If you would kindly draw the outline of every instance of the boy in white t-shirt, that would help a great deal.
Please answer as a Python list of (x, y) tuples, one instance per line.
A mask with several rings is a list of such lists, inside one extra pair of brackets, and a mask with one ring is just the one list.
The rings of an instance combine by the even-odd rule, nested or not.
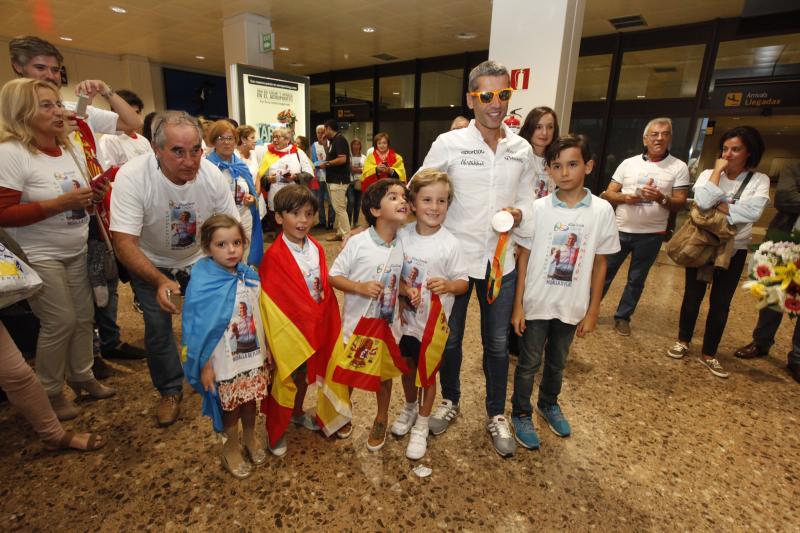
[[(453, 187), (446, 173), (433, 169), (425, 169), (416, 174), (408, 187), (412, 208), (417, 218), (416, 222), (406, 225), (398, 234), (404, 253), (401, 293), (410, 305), (402, 311), (403, 322), (400, 349), (410, 369), (401, 377), (406, 401), (403, 411), (390, 428), (396, 437), (411, 433), (405, 454), (409, 459), (416, 460), (424, 457), (427, 447), (428, 421), (436, 394), (436, 376), (449, 332), (447, 325), (455, 296), (463, 294), (468, 290), (468, 268), (460, 250), (458, 240), (442, 226), (453, 197)], [(418, 373), (420, 388), (416, 387)], [(436, 333), (440, 333), (437, 344)], [(444, 314), (443, 324), (440, 318)]]
[[(397, 232), (406, 222), (408, 211), (405, 186), (399, 180), (387, 178), (379, 181), (364, 191), (362, 202), (362, 212), (370, 226), (368, 230), (351, 237), (331, 268), (329, 275), (331, 285), (345, 293), (343, 316), (343, 339), (346, 344), (362, 317), (379, 317), (389, 324), (396, 343), (401, 336), (397, 294), (400, 284), (396, 282), (400, 277), (403, 264), (403, 252), (401, 244), (396, 240)], [(387, 379), (381, 381), (377, 396), (377, 413), (367, 441), (367, 448), (371, 451), (379, 451), (385, 443), (392, 381)], [(338, 433), (342, 437), (350, 434), (349, 424)], [(388, 300), (394, 302), (394, 307), (388, 314), (385, 304)], [(385, 289), (390, 286), (393, 278), (395, 281), (392, 294), (386, 294)]]
[(538, 449), (540, 441), (532, 423), (532, 408), (530, 400), (534, 378), (545, 355), (545, 367), (539, 389), (537, 411), (559, 437), (567, 437), (571, 429), (557, 402), (568, 352), (575, 334), (582, 337), (596, 328), (606, 271), (606, 256), (620, 250), (618, 232), (611, 205), (584, 188), (584, 178), (592, 171), (593, 163), (585, 138), (574, 136), (565, 136), (552, 143), (546, 154), (549, 172), (559, 188), (554, 194), (534, 201), (530, 217), (525, 218), (520, 233), (533, 236), (519, 242), (518, 277), (511, 325), (521, 337), (520, 352), (515, 374), (512, 401), (512, 419), (516, 440), (527, 449)]

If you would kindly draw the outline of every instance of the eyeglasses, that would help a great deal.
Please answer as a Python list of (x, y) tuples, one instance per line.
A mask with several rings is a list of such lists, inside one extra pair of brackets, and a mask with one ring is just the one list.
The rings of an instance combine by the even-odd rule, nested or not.
[(234, 137), (230, 136), (217, 136), (216, 141), (220, 142), (231, 143), (235, 141)]
[(468, 95), (479, 98), (482, 103), (487, 104), (491, 103), (494, 99), (495, 95), (497, 95), (500, 101), (504, 102), (510, 99), (514, 89), (510, 88), (496, 90), (492, 91), (472, 92), (467, 93)]
[(671, 132), (667, 131), (663, 131), (665, 132), (651, 132), (647, 134), (647, 138), (654, 140), (659, 138), (660, 137), (667, 138), (671, 137)]

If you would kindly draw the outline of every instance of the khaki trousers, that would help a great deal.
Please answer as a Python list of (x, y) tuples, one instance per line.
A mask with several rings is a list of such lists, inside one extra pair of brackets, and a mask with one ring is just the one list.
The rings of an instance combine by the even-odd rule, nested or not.
[(349, 233), (351, 229), (347, 212), (347, 200), (346, 195), (349, 184), (342, 184), (328, 183), (328, 187), (331, 201), (335, 214), (334, 226), (337, 234), (343, 236)]

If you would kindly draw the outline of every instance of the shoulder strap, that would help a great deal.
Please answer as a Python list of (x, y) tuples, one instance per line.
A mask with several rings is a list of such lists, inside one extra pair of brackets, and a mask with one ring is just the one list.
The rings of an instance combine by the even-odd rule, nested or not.
[(732, 203), (736, 203), (739, 199), (747, 186), (753, 174), (753, 171), (749, 171), (747, 175), (743, 181), (732, 199)]

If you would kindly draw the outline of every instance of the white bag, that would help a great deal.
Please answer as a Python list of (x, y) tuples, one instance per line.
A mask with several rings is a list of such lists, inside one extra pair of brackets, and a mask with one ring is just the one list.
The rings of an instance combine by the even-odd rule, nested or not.
[(27, 299), (39, 290), (42, 286), (43, 282), (34, 269), (20, 259), (4, 245), (0, 243), (0, 309), (4, 308), (21, 300)]

